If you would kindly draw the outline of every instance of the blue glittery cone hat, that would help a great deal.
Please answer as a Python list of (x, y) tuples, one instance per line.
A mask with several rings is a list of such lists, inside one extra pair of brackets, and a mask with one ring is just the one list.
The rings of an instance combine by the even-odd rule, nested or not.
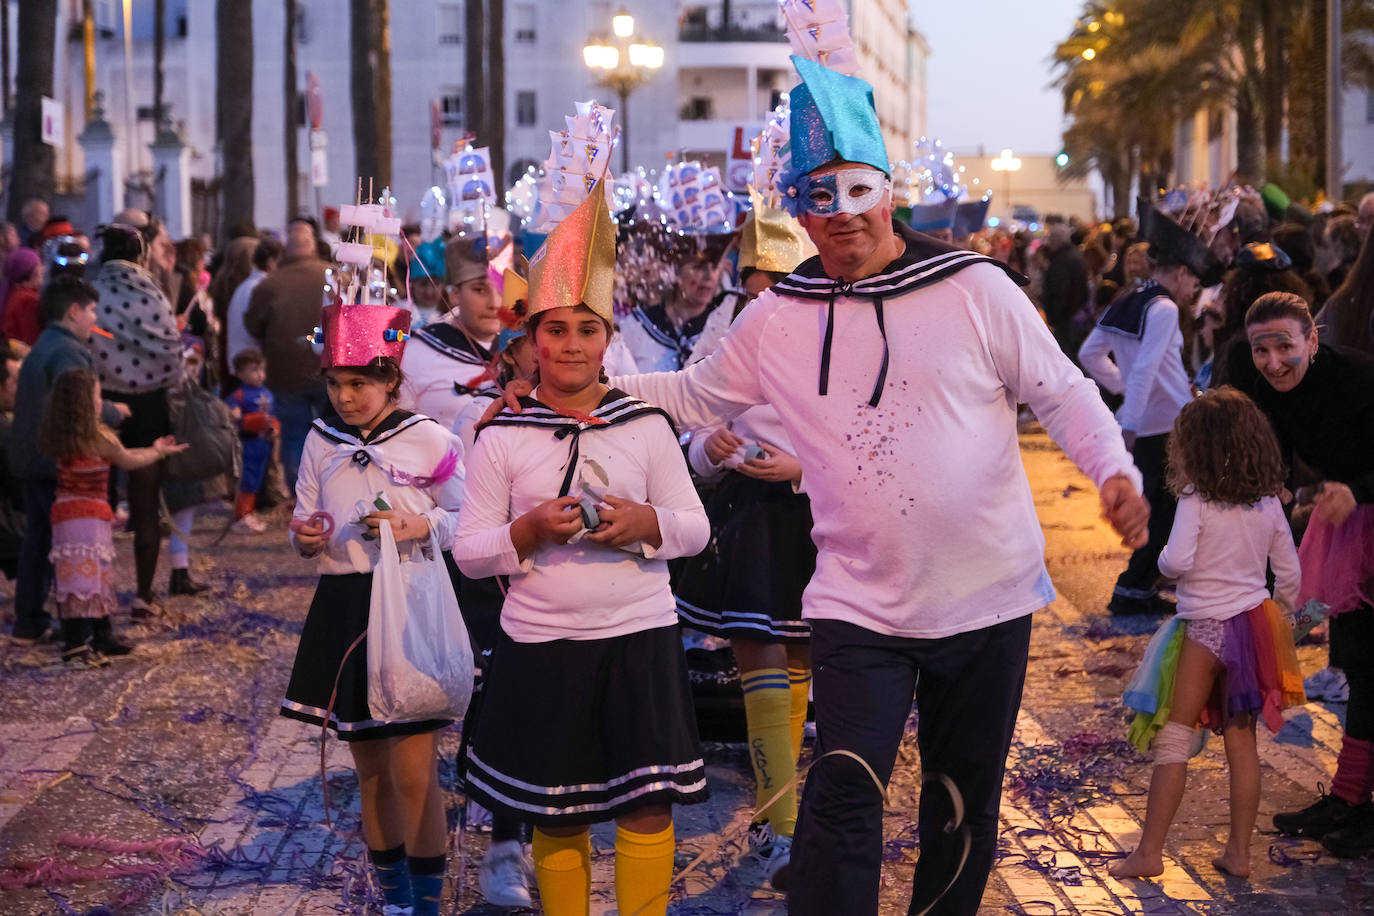
[(790, 92), (790, 123), (791, 171), (801, 176), (836, 159), (870, 165), (890, 175), (890, 165), (873, 99), (872, 86), (865, 80), (838, 72), (806, 58), (793, 55), (791, 59), (803, 82)]

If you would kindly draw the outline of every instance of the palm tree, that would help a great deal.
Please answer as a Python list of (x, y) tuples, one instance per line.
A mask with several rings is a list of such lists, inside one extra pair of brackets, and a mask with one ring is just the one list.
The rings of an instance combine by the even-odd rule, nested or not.
[(487, 117), (487, 127), (484, 139), (490, 150), (493, 171), (498, 191), (506, 184), (504, 149), (505, 121), (504, 0), (487, 0), (488, 15), (487, 20), (487, 99), (485, 109)]
[(8, 192), (7, 216), (10, 221), (19, 223), (24, 202), (34, 196), (51, 202), (55, 185), (53, 148), (42, 141), (41, 107), (43, 96), (53, 96), (53, 76), (56, 33), (57, 0), (27, 0), (19, 6), (16, 32), (18, 51), (16, 75), (16, 97), (13, 128), (14, 160)]
[(486, 101), (486, 58), (484, 46), (486, 38), (485, 13), (483, 0), (465, 0), (464, 46), (464, 131), (480, 143), (487, 136), (487, 125), (485, 121)]
[(225, 230), (237, 224), (253, 222), (255, 210), (252, 152), (253, 46), (252, 4), (233, 0), (216, 0), (216, 136), (222, 159), (223, 207), (221, 229)]
[(6, 118), (10, 118), (13, 99), (9, 75), (10, 69), (10, 27), (9, 4), (0, 0), (0, 105)]
[(372, 179), (377, 190), (390, 185), (392, 154), (390, 55), (389, 44), (389, 0), (351, 0), (350, 38), (351, 42), (351, 80), (354, 142), (358, 175)]
[(300, 215), (298, 158), (299, 112), (300, 99), (297, 85), (296, 36), (297, 26), (297, 0), (285, 0), (284, 87), (284, 129), (286, 196), (286, 219), (290, 220)]

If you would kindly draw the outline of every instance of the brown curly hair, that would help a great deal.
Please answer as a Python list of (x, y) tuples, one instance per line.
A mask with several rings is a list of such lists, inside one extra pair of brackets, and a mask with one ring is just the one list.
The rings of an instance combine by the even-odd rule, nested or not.
[(93, 395), (98, 380), (95, 373), (86, 369), (77, 369), (64, 372), (58, 376), (47, 396), (38, 436), (38, 448), (54, 459), (68, 458), (95, 453), (99, 439), (108, 433), (108, 428), (100, 421)]
[(1178, 497), (1197, 494), (1205, 500), (1237, 505), (1251, 505), (1265, 497), (1278, 495), (1283, 487), (1285, 473), (1279, 443), (1267, 417), (1248, 396), (1230, 385), (1207, 392), (1185, 405), (1176, 420), (1167, 447), (1167, 483), (1171, 492)]

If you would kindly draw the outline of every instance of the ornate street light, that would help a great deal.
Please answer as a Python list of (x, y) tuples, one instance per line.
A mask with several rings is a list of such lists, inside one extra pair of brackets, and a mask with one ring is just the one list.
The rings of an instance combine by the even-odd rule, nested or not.
[(1011, 181), (1012, 173), (1019, 170), (1021, 166), (1021, 159), (1012, 155), (1012, 149), (1004, 149), (999, 157), (994, 158), (990, 163), (993, 170), (1005, 173), (1005, 191), (1008, 210), (1007, 215), (1008, 223), (1012, 219), (1013, 213), (1011, 194)]
[(664, 49), (647, 38), (636, 35), (634, 17), (622, 6), (611, 18), (612, 36), (591, 35), (583, 49), (584, 63), (592, 70), (597, 83), (618, 94), (621, 125), (621, 171), (628, 171), (628, 96), (649, 80), (664, 63)]

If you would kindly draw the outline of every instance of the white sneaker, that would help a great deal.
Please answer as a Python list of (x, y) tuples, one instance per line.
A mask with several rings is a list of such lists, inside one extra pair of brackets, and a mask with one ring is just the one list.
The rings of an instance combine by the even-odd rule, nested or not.
[(383, 916), (412, 916), (414, 907), (388, 904), (383, 907)]
[(255, 514), (251, 513), (235, 521), (232, 528), (236, 533), (250, 533), (259, 534), (265, 532), (268, 527), (268, 523)]
[(764, 859), (771, 855), (776, 837), (770, 823), (766, 821), (750, 823), (747, 836), (749, 850), (749, 854)]
[(533, 904), (529, 889), (529, 877), (533, 867), (526, 860), (522, 845), (516, 839), (493, 844), (482, 861), (478, 877), (480, 890), (488, 903), (504, 907), (528, 907)]
[(772, 851), (765, 865), (764, 875), (769, 884), (776, 890), (783, 891), (787, 890), (790, 877), (790, 858), (793, 838), (789, 836), (775, 836), (772, 845)]

